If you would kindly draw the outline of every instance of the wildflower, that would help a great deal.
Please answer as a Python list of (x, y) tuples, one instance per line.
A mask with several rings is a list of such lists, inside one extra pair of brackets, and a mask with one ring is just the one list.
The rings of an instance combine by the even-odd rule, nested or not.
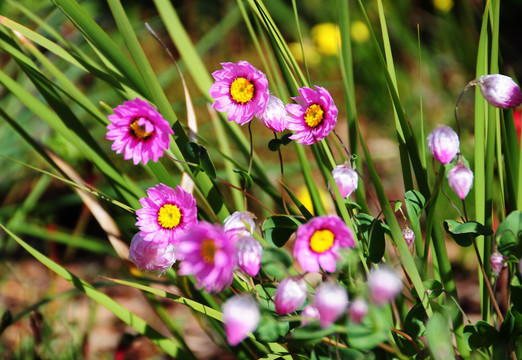
[(447, 176), (448, 182), (451, 188), (453, 189), (460, 199), (465, 199), (470, 190), (472, 186), (474, 176), (472, 171), (470, 169), (460, 162), (459, 162), (448, 172)]
[(434, 7), (438, 10), (445, 13), (450, 11), (453, 7), (454, 3), (453, 4), (453, 0), (432, 0)]
[(307, 290), (306, 285), (303, 279), (287, 278), (281, 282), (278, 287), (275, 294), (274, 300), (276, 312), (281, 315), (287, 314), (295, 311), (302, 306), (306, 298), (306, 292)]
[(366, 42), (369, 38), (370, 36), (370, 32), (365, 22), (358, 20), (356, 20), (351, 24), (350, 29), (351, 38), (356, 42), (358, 43), (362, 43)]
[(254, 214), (247, 212), (243, 212), (235, 211), (234, 213), (227, 217), (224, 221), (223, 225), (226, 232), (232, 232), (239, 236), (249, 236), (253, 234), (255, 230)]
[(170, 144), (170, 134), (175, 134), (169, 124), (157, 110), (146, 101), (137, 98), (125, 102), (114, 109), (114, 114), (107, 116), (111, 123), (107, 125), (108, 132), (105, 137), (109, 140), (114, 141), (111, 147), (117, 154), (124, 153), (124, 160), (132, 159), (135, 166), (141, 161), (145, 166), (150, 159), (156, 163), (163, 154), (164, 150), (168, 149)]
[(361, 323), (362, 319), (365, 317), (368, 312), (368, 305), (365, 300), (361, 298), (358, 298), (353, 301), (350, 304), (348, 309), (350, 318), (355, 324)]
[(321, 266), (326, 271), (331, 272), (335, 272), (336, 268), (336, 261), (339, 256), (338, 252), (342, 248), (354, 247), (355, 243), (353, 233), (343, 221), (337, 216), (321, 216), (312, 218), (308, 223), (299, 226), (297, 230), (295, 243), (293, 252), (294, 256), (305, 271), (314, 272), (318, 272)]
[(496, 276), (498, 276), (502, 270), (504, 263), (504, 256), (498, 252), (494, 252), (490, 257), (490, 265), (492, 270)]
[(316, 85), (314, 90), (307, 87), (303, 87), (298, 90), (301, 96), (292, 98), (297, 104), (287, 104), (286, 109), (289, 115), (287, 125), (287, 129), (295, 132), (289, 139), (297, 140), (300, 144), (310, 145), (325, 138), (336, 125), (338, 111), (329, 92), (325, 89)]
[(518, 86), (510, 77), (499, 74), (494, 74), (492, 75), (483, 75), (477, 79), (477, 83), (484, 98), (493, 106), (504, 109), (516, 107), (522, 104), (522, 95)]
[[(358, 185), (358, 175), (356, 171), (347, 163), (336, 166), (332, 171), (332, 175), (341, 195), (342, 198), (345, 198), (349, 196), (357, 189)], [(331, 192), (335, 199), (330, 183), (328, 185)]]
[(188, 231), (184, 232), (177, 247), (179, 257), (182, 261), (180, 265), (179, 275), (194, 275), (197, 281), (197, 287), (204, 287), (207, 292), (219, 292), (232, 283), (235, 264), (235, 248), (234, 243), (221, 227), (207, 222), (200, 222)]
[(319, 321), (321, 327), (326, 328), (335, 322), (345, 311), (348, 305), (348, 296), (345, 289), (341, 286), (334, 282), (328, 281), (322, 283), (317, 287), (313, 303), (318, 310), (320, 316)]
[(319, 320), (320, 316), (318, 309), (312, 304), (309, 304), (304, 307), (302, 312), (301, 313), (301, 318), (302, 316), (301, 322), (303, 326), (308, 324), (315, 320)]
[(451, 162), (458, 152), (460, 144), (458, 135), (451, 127), (440, 125), (430, 133), (427, 139), (427, 143), (428, 147), (436, 160), (443, 164), (447, 164)]
[(145, 240), (141, 232), (138, 232), (133, 238), (130, 245), (129, 260), (133, 261), (138, 268), (150, 271), (159, 271), (161, 274), (168, 270), (175, 263), (176, 259), (174, 246), (167, 242), (158, 242), (160, 243)]
[(369, 284), (370, 296), (373, 302), (378, 305), (384, 305), (386, 302), (391, 301), (402, 291), (403, 284), (401, 278), (397, 274), (397, 273), (390, 269), (382, 266), (381, 268), (372, 270), (370, 276), (368, 283)]
[(284, 103), (277, 97), (273, 95), (270, 95), (265, 111), (262, 114), (257, 116), (257, 117), (265, 127), (275, 132), (283, 132), (286, 128), (287, 117), (286, 110)]
[(147, 197), (139, 200), (143, 208), (136, 210), (137, 220), (136, 225), (140, 228), (142, 235), (146, 241), (165, 242), (176, 245), (181, 234), (187, 229), (193, 226), (197, 221), (197, 211), (196, 202), (193, 196), (185, 191), (179, 186), (173, 189), (163, 184), (159, 184), (154, 187), (147, 189)]
[(415, 241), (415, 233), (408, 227), (407, 227), (403, 229), (402, 233), (405, 240), (409, 248), (410, 246), (410, 249), (413, 245)]
[(228, 299), (222, 306), (222, 311), (224, 320), (224, 324), (227, 341), (230, 346), (235, 346), (242, 342), (248, 335), (256, 329), (259, 321), (260, 315), (259, 307), (256, 301), (252, 297), (244, 295), (237, 295)]
[(261, 263), (261, 258), (263, 250), (262, 246), (257, 240), (250, 236), (240, 236), (236, 242), (237, 254), (237, 263), (241, 270), (247, 274), (253, 277), (257, 275), (260, 269)]
[(341, 41), (341, 37), (339, 28), (336, 24), (330, 23), (322, 23), (316, 25), (312, 27), (311, 31), (311, 35), (313, 40), (316, 44), (319, 52), (324, 55), (331, 56), (337, 55), (340, 47)]
[(215, 81), (211, 86), (209, 91), (211, 96), (215, 101), (212, 106), (219, 111), (228, 113), (228, 120), (242, 125), (251, 121), (253, 117), (262, 115), (265, 111), (266, 106), (269, 99), (268, 82), (265, 74), (257, 69), (246, 61), (240, 61), (236, 64), (230, 62), (222, 63), (223, 70), (219, 70), (212, 73)]

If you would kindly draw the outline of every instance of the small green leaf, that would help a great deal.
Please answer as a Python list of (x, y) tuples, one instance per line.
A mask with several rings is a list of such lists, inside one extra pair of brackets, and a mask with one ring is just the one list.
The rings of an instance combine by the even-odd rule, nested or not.
[(475, 221), (470, 221), (463, 223), (458, 222), (454, 220), (444, 220), (444, 227), (445, 229), (459, 245), (465, 247), (469, 246), (473, 243), (473, 239), (479, 235), (483, 235), (487, 236), (493, 234), (492, 230), (479, 223)]
[(288, 275), (288, 268), (292, 265), (293, 261), (292, 257), (284, 250), (275, 248), (266, 248), (263, 252), (261, 262), (262, 269), (267, 275), (272, 277), (276, 279), (285, 279)]
[(428, 346), (431, 352), (433, 360), (447, 360), (454, 359), (455, 355), (452, 346), (451, 336), (449, 322), (448, 318), (440, 313), (435, 312), (428, 322), (426, 328)]
[(289, 330), (289, 322), (277, 321), (271, 316), (262, 316), (262, 317), (256, 331), (255, 330), (256, 339), (267, 342), (275, 342), (281, 337), (285, 336)]
[(369, 258), (374, 264), (380, 262), (385, 252), (385, 245), (386, 245), (385, 241), (384, 230), (381, 223), (378, 219), (374, 219), (374, 220), (370, 229)]
[(290, 136), (292, 136), (292, 133), (286, 133), (281, 137), (281, 141), (282, 145), (287, 145), (292, 142), (292, 139), (290, 139)]
[(419, 191), (415, 190), (409, 190), (405, 195), (405, 204), (407, 212), (410, 217), (410, 219), (414, 213), (418, 217), (422, 211), (425, 205), (425, 199), (423, 195)]
[(215, 167), (208, 154), (208, 152), (206, 148), (202, 146), (200, 148), (200, 154), (199, 163), (200, 165), (203, 169), (206, 174), (212, 179), (216, 179), (216, 171)]
[(232, 170), (236, 173), (240, 174), (243, 178), (243, 179), (246, 183), (246, 187), (249, 188), (251, 188), (253, 184), (253, 180), (249, 174), (245, 171), (240, 169), (235, 168)]
[(414, 338), (418, 338), (424, 336), (426, 331), (425, 323), (427, 318), (426, 312), (422, 304), (418, 303), (414, 305), (408, 313), (404, 322), (404, 328), (405, 332)]
[(395, 203), (394, 212), (400, 211), (399, 210), (402, 206), (402, 202), (400, 201), (395, 201)]
[(522, 211), (514, 211), (507, 216), (506, 218), (498, 227), (495, 234), (495, 238), (498, 242), (498, 249), (503, 255), (508, 256), (513, 254), (519, 259), (522, 255), (522, 243), (520, 240), (522, 236)]
[(282, 145), (282, 141), (279, 139), (273, 139), (269, 141), (268, 146), (269, 150), (274, 152), (279, 150), (280, 146)]
[(323, 337), (327, 336), (334, 332), (335, 332), (335, 326), (331, 326), (325, 329), (320, 327), (318, 322), (316, 321), (304, 326), (296, 329), (292, 332), (291, 336), (288, 337), (288, 341), (292, 343), (298, 343), (299, 345), (314, 344), (321, 342)]
[(263, 235), (266, 241), (270, 244), (275, 247), (283, 247), (286, 243), (292, 234), (296, 231), (298, 226), (302, 224), (299, 220), (295, 218), (290, 216), (280, 215), (276, 215), (266, 219), (263, 223), (262, 227)]
[(484, 347), (486, 348), (490, 346), (494, 343), (498, 336), (498, 331), (493, 327), (486, 322), (481, 320), (474, 325), (468, 325), (464, 327), (464, 338), (467, 340), (470, 350), (475, 350)]
[(432, 299), (436, 298), (441, 295), (442, 291), (443, 293), (443, 288), (442, 284), (438, 281), (433, 279), (430, 279), (423, 282), (425, 286), (426, 291), (429, 291), (429, 295), (430, 299)]

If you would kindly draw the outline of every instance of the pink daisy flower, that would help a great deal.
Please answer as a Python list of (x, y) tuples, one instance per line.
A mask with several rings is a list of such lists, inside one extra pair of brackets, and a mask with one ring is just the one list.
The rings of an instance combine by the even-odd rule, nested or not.
[(135, 166), (141, 161), (145, 166), (151, 158), (155, 163), (163, 155), (164, 151), (169, 148), (170, 142), (170, 134), (175, 134), (169, 124), (155, 108), (146, 101), (137, 98), (125, 102), (114, 109), (114, 114), (107, 116), (111, 122), (107, 127), (108, 131), (105, 137), (109, 140), (114, 141), (111, 147), (117, 154), (124, 153), (124, 160), (132, 159)]
[(246, 61), (240, 61), (236, 64), (230, 62), (222, 63), (223, 70), (219, 70), (212, 73), (215, 81), (211, 86), (209, 92), (211, 96), (215, 101), (212, 106), (218, 111), (228, 113), (228, 121), (234, 121), (241, 125), (251, 121), (254, 116), (259, 116), (263, 114), (269, 99), (268, 82), (265, 74), (257, 69)]
[(179, 272), (180, 275), (194, 275), (197, 281), (197, 287), (204, 287), (207, 292), (219, 292), (232, 283), (235, 264), (236, 251), (233, 238), (226, 234), (220, 226), (205, 222), (200, 222), (182, 235), (177, 248), (178, 256), (182, 259)]
[(332, 98), (327, 90), (319, 86), (315, 86), (315, 90), (305, 87), (298, 90), (301, 96), (291, 98), (298, 104), (287, 104), (286, 109), (289, 115), (287, 123), (287, 129), (295, 132), (290, 138), (304, 145), (310, 145), (325, 138), (336, 125), (338, 110), (334, 103)]
[(181, 234), (186, 230), (194, 226), (197, 222), (197, 211), (196, 202), (193, 196), (185, 191), (179, 186), (173, 189), (163, 184), (159, 184), (154, 187), (147, 189), (147, 197), (139, 200), (143, 208), (136, 210), (137, 220), (136, 225), (140, 228), (142, 235), (146, 241), (163, 242), (176, 245)]
[(318, 272), (320, 267), (329, 272), (336, 272), (336, 261), (340, 255), (338, 253), (341, 248), (355, 247), (355, 243), (353, 234), (349, 227), (337, 216), (319, 216), (313, 218), (307, 223), (299, 226), (297, 230), (295, 243), (293, 252), (294, 256), (305, 271), (314, 272)]
[(161, 274), (168, 270), (175, 263), (176, 259), (174, 246), (167, 242), (153, 242), (144, 240), (144, 239), (140, 231), (133, 238), (130, 245), (129, 254), (129, 259), (135, 263), (138, 268), (150, 271), (157, 271)]

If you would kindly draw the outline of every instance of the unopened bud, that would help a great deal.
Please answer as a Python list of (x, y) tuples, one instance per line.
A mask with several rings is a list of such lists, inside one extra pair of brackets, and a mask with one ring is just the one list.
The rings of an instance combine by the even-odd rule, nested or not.
[(447, 178), (450, 186), (454, 191), (460, 199), (465, 199), (469, 192), (472, 186), (474, 177), (472, 171), (462, 163), (457, 163), (448, 173)]
[(490, 265), (492, 270), (497, 277), (500, 273), (503, 267), (504, 263), (504, 256), (498, 252), (494, 252), (490, 257)]
[[(342, 198), (345, 198), (352, 194), (358, 187), (358, 174), (349, 164), (345, 163), (337, 166), (332, 170), (332, 175)], [(330, 183), (328, 185), (330, 190), (333, 194)]]
[(413, 245), (415, 241), (415, 234), (411, 228), (407, 227), (403, 229), (402, 233), (405, 240), (409, 248), (411, 248)]
[(522, 103), (522, 95), (518, 86), (510, 77), (499, 74), (495, 74), (491, 75), (484, 75), (478, 78), (477, 83), (484, 98), (492, 105), (499, 108), (505, 109), (517, 107)]
[(403, 286), (402, 280), (395, 271), (385, 267), (381, 267), (380, 269), (372, 269), (369, 280), (369, 284), (370, 296), (374, 303), (378, 305), (383, 305), (388, 302), (393, 300), (402, 290)]
[(167, 241), (163, 242), (157, 242), (144, 240), (141, 232), (138, 232), (133, 238), (130, 245), (129, 254), (129, 259), (135, 263), (138, 268), (150, 271), (157, 271), (161, 274), (168, 270), (175, 263), (176, 259), (174, 246)]
[(240, 295), (229, 298), (222, 306), (222, 311), (224, 320), (224, 324), (227, 341), (231, 346), (235, 346), (241, 342), (252, 332), (256, 329), (259, 321), (260, 315), (259, 307), (256, 301), (252, 297), (244, 295)]
[(318, 310), (320, 316), (319, 321), (321, 327), (326, 328), (335, 322), (345, 311), (348, 305), (348, 296), (346, 290), (341, 286), (334, 282), (327, 281), (322, 283), (317, 287), (313, 303)]
[(368, 312), (368, 305), (364, 299), (360, 298), (358, 298), (351, 302), (348, 309), (350, 318), (354, 323), (360, 323), (364, 317), (365, 317)]
[(307, 290), (306, 285), (303, 279), (286, 278), (279, 285), (276, 291), (274, 299), (276, 312), (280, 315), (284, 315), (295, 311), (302, 306), (306, 299), (306, 292)]
[(457, 133), (450, 127), (441, 125), (434, 129), (429, 135), (427, 139), (427, 143), (428, 147), (436, 160), (443, 164), (447, 164), (450, 163), (459, 151), (460, 142)]

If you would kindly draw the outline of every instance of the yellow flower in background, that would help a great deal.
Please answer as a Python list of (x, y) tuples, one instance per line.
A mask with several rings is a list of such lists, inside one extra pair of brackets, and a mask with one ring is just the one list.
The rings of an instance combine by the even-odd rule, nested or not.
[(314, 26), (311, 31), (312, 38), (318, 49), (319, 53), (326, 55), (337, 55), (338, 51), (340, 47), (340, 40), (341, 40), (339, 27), (335, 24), (331, 23), (322, 23)]
[[(310, 44), (305, 42), (303, 45), (304, 55), (306, 58), (308, 65), (313, 66), (319, 64), (321, 60), (321, 57), (314, 46)], [(303, 63), (303, 52), (301, 48), (301, 44), (298, 42), (293, 42), (288, 44), (290, 50), (296, 60)]]
[(350, 29), (351, 37), (354, 41), (358, 43), (362, 43), (366, 42), (369, 38), (370, 36), (370, 32), (365, 22), (359, 21), (354, 21), (351, 25)]
[[(311, 214), (314, 214), (313, 203), (307, 187), (306, 185), (302, 185), (297, 189), (296, 195), (299, 200)], [(324, 207), (329, 211), (328, 201), (329, 197), (329, 193), (325, 191), (321, 188), (318, 188), (321, 201)]]
[(448, 12), (452, 9), (454, 4), (453, 1), (454, 0), (432, 0), (434, 7), (438, 10), (442, 12)]

